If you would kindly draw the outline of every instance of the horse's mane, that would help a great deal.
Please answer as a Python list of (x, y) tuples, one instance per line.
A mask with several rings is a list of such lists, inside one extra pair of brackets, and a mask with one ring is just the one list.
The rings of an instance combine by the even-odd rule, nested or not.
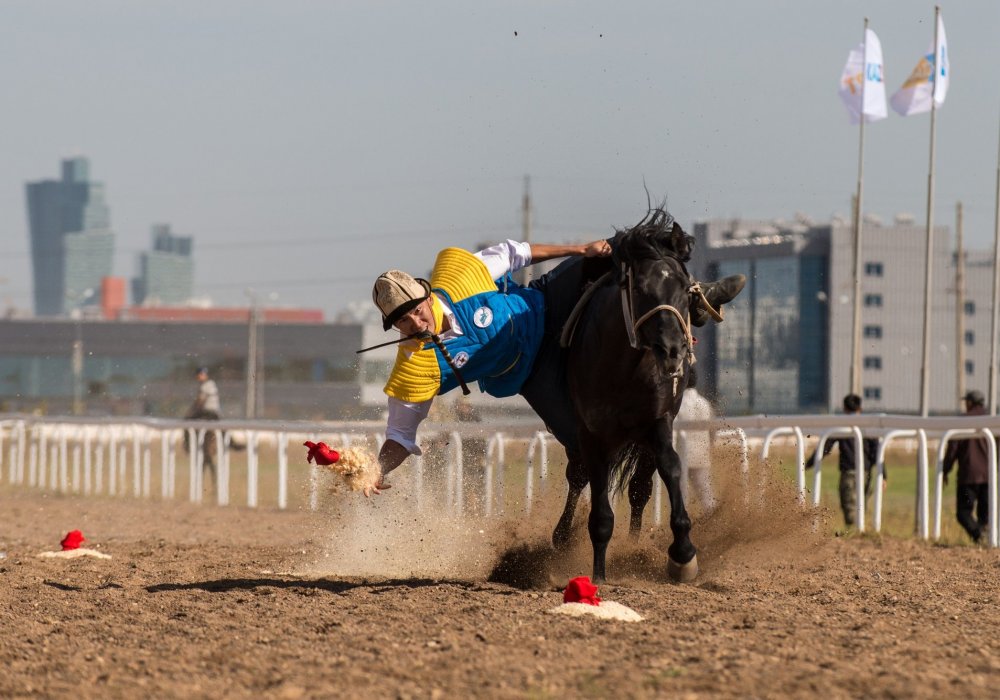
[(696, 240), (684, 231), (665, 208), (661, 206), (649, 210), (645, 217), (631, 228), (615, 231), (615, 263), (646, 259), (658, 259), (664, 257), (671, 257), (683, 263), (689, 262)]

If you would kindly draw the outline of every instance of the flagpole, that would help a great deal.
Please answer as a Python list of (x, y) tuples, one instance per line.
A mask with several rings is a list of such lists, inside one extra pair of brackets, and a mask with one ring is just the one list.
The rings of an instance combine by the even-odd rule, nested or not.
[(966, 326), (964, 310), (966, 297), (965, 292), (966, 287), (965, 278), (965, 255), (963, 223), (963, 204), (959, 200), (956, 204), (956, 247), (955, 270), (956, 316), (956, 406), (961, 410), (962, 398), (966, 392), (965, 372), (966, 356), (964, 339)]
[(931, 303), (933, 235), (934, 193), (936, 106), (937, 81), (939, 80), (940, 60), (938, 53), (938, 30), (940, 11), (940, 6), (935, 6), (935, 13), (933, 82), (931, 89), (930, 156), (929, 161), (925, 258), (925, 281), (922, 354), (920, 407), (921, 416), (925, 417), (929, 415), (930, 346)]
[(853, 265), (853, 310), (851, 376), (850, 393), (861, 395), (860, 339), (861, 333), (861, 291), (860, 274), (861, 246), (863, 219), (862, 212), (863, 192), (865, 115), (865, 86), (867, 82), (867, 32), (870, 18), (865, 17), (864, 22), (862, 65), (861, 98), (857, 190), (854, 210), (853, 241), (854, 254)]
[(993, 273), (992, 312), (990, 362), (989, 393), (989, 409), (990, 415), (997, 415), (997, 367), (998, 361), (997, 352), (998, 314), (1000, 314), (1000, 142), (998, 142), (998, 154), (995, 205), (995, 227)]

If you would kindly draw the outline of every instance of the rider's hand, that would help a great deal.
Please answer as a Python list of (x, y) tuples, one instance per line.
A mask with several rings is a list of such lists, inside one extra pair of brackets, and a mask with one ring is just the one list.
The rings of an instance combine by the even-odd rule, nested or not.
[(380, 495), (385, 490), (391, 488), (390, 484), (386, 483), (385, 476), (380, 474), (375, 483), (364, 488), (363, 492), (366, 498), (369, 498), (373, 495)]
[(607, 240), (602, 239), (587, 244), (584, 249), (584, 257), (606, 257), (611, 255), (612, 251), (611, 247)]

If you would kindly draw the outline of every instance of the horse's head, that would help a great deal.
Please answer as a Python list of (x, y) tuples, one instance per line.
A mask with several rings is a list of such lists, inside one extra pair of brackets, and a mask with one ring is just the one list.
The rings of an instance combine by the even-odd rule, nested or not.
[(626, 328), (631, 346), (650, 350), (669, 376), (680, 377), (693, 350), (693, 340), (690, 333), (690, 315), (693, 281), (684, 264), (690, 257), (694, 241), (666, 211), (660, 208), (651, 211), (638, 225), (617, 234), (614, 257), (623, 297)]

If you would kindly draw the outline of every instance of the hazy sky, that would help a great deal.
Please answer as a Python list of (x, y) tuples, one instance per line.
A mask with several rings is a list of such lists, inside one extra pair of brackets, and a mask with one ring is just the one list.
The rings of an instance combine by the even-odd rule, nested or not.
[[(538, 242), (602, 236), (639, 218), (645, 210), (644, 180), (685, 226), (712, 217), (790, 218), (798, 211), (820, 220), (848, 212), (857, 174), (857, 127), (851, 127), (835, 91), (848, 51), (860, 41), (866, 12), (883, 45), (889, 95), (906, 78), (932, 39), (934, 5), (910, 0), (811, 2), (805, 0), (600, 2), (463, 0), (454, 2), (159, 1), (11, 0), (0, 6), (0, 84), (4, 89), (0, 161), (0, 301), (25, 309), (32, 304), (24, 182), (58, 177), (60, 159), (77, 153), (90, 157), (92, 178), (104, 182), (118, 247), (114, 273), (132, 277), (138, 251), (149, 248), (151, 223), (166, 222), (195, 240), (197, 292), (223, 304), (245, 303), (246, 287), (284, 303), (320, 307), (330, 315), (350, 300), (369, 300), (371, 279), (390, 266), (424, 273), (441, 247), (519, 236), (523, 177), (530, 174)], [(942, 3), (953, 70), (947, 101), (938, 113), (936, 222), (953, 226), (955, 200), (964, 201), (967, 238), (973, 247), (992, 247), (1000, 106), (1000, 1), (964, 0)], [(924, 222), (930, 115), (891, 116), (866, 129), (866, 211), (888, 218), (904, 210)]]

